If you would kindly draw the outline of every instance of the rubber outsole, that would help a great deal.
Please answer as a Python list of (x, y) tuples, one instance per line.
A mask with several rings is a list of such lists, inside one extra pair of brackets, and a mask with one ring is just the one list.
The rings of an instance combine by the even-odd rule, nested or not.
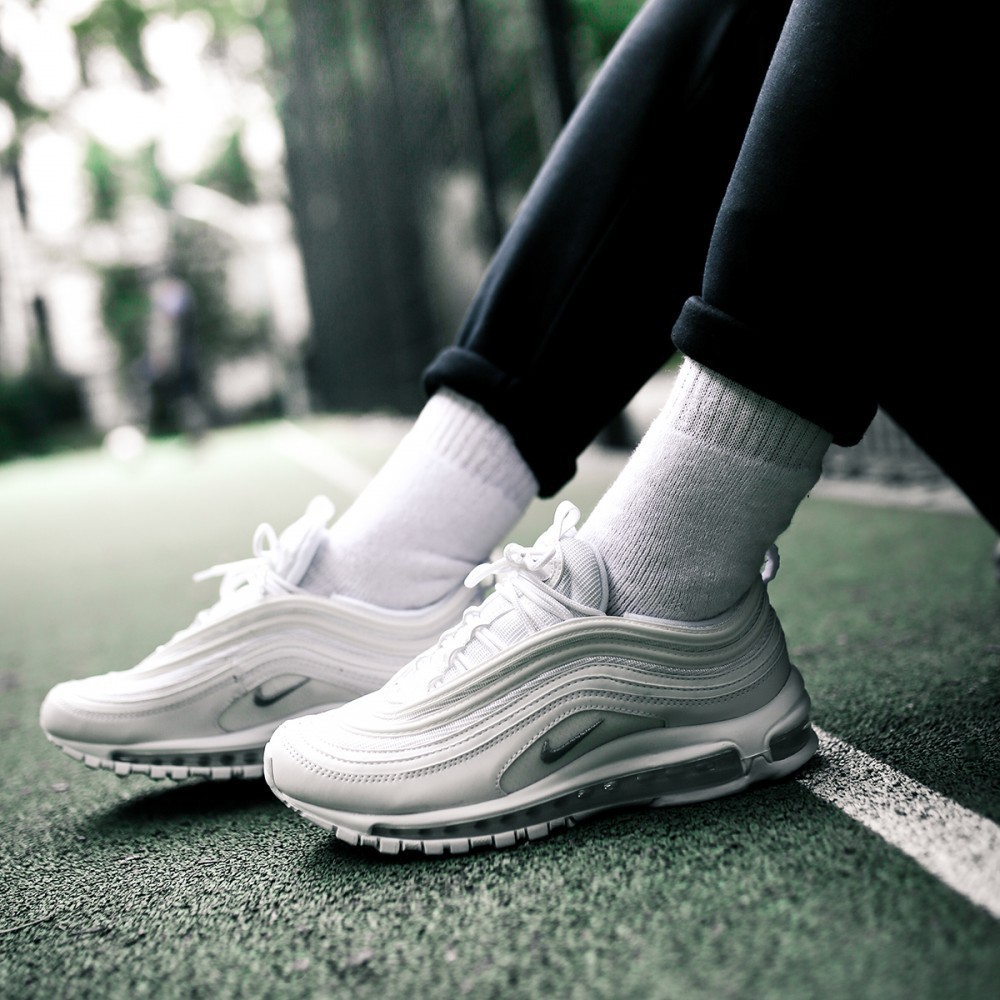
[[(181, 738), (173, 737), (161, 741), (130, 744), (84, 742), (55, 735), (42, 727), (47, 739), (71, 758), (94, 770), (105, 770), (122, 777), (138, 773), (154, 780), (201, 778), (216, 781), (236, 779), (260, 779), (263, 775), (263, 759), (266, 742), (283, 720), (279, 720), (228, 734)], [(319, 714), (340, 707), (343, 702), (314, 706), (298, 715)]]
[(384, 817), (372, 823), (372, 817), (347, 817), (347, 823), (337, 813), (296, 800), (275, 786), (269, 759), (265, 754), (264, 777), (273, 793), (288, 807), (350, 845), (371, 848), (388, 855), (410, 850), (432, 856), (464, 854), (477, 849), (505, 848), (546, 837), (555, 830), (571, 827), (592, 816), (619, 808), (648, 806), (655, 808), (699, 802), (735, 794), (757, 783), (782, 779), (800, 769), (816, 752), (819, 740), (808, 722), (773, 739), (767, 753), (744, 759), (735, 746), (664, 765), (578, 785), (556, 796), (510, 813), (484, 811), (480, 816), (435, 828), (424, 827), (419, 816)]
[(107, 770), (122, 778), (132, 774), (140, 774), (155, 780), (183, 780), (197, 777), (218, 781), (236, 779), (257, 779), (263, 776), (263, 746), (229, 752), (205, 754), (133, 753), (118, 751), (110, 759), (84, 752), (46, 733), (47, 739), (71, 758), (94, 770)]

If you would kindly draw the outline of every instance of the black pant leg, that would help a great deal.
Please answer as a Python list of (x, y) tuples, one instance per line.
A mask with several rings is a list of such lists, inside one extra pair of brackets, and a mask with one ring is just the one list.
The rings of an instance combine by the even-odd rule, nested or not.
[(852, 350), (865, 350), (875, 336), (876, 316), (882, 312), (877, 265), (871, 251), (875, 241), (891, 237), (882, 214), (887, 157), (894, 156), (883, 130), (890, 90), (884, 79), (896, 61), (890, 34), (893, 24), (902, 24), (902, 4), (893, 0), (794, 0), (766, 78), (718, 218), (708, 254), (701, 298), (688, 301), (674, 329), (673, 341), (686, 354), (795, 411), (831, 431), (839, 444), (856, 443), (875, 412), (877, 396), (870, 369), (865, 362), (848, 366)]
[(682, 352), (828, 429), (840, 445), (856, 444), (881, 405), (968, 494), (988, 520), (1000, 528), (1000, 510), (987, 456), (994, 450), (992, 373), (996, 371), (995, 327), (990, 311), (992, 284), (982, 242), (992, 217), (995, 153), (989, 140), (993, 86), (987, 26), (940, 8), (886, 0), (794, 0), (718, 216), (707, 259), (701, 296), (686, 303), (672, 335)]
[(788, 0), (650, 0), (616, 46), (550, 155), (493, 260), (453, 346), (441, 353), (425, 374), (429, 392), (446, 385), (475, 400), (508, 429), (541, 484), (541, 495), (551, 495), (573, 476), (576, 457), (671, 354), (670, 327), (685, 300), (699, 285), (712, 226), (787, 9)]

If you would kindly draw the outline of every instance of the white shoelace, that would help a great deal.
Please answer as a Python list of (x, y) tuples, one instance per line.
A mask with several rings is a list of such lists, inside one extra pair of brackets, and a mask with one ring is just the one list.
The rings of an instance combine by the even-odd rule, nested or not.
[(474, 638), (490, 653), (500, 653), (510, 645), (509, 639), (499, 636), (490, 627), (499, 619), (515, 609), (527, 626), (526, 633), (551, 625), (554, 620), (566, 620), (580, 613), (573, 601), (547, 584), (552, 575), (551, 564), (561, 553), (561, 541), (573, 536), (581, 512), (572, 504), (564, 500), (557, 509), (553, 523), (531, 547), (508, 543), (499, 559), (479, 565), (468, 574), (464, 585), (474, 589), (492, 576), (495, 582), (494, 591), (482, 604), (467, 609), (459, 623), (443, 633), (437, 645), (415, 659), (410, 676), (423, 679), (427, 690), (438, 687), (456, 672), (463, 672), (475, 664), (464, 654)]
[[(429, 690), (436, 688), (459, 672), (463, 672), (482, 661), (483, 655), (502, 652), (512, 644), (509, 636), (498, 635), (492, 625), (514, 609), (519, 613), (524, 635), (586, 613), (599, 614), (597, 609), (585, 608), (549, 585), (548, 581), (560, 571), (552, 569), (552, 562), (562, 554), (562, 542), (575, 535), (580, 511), (572, 504), (565, 500), (557, 509), (553, 524), (531, 547), (507, 544), (500, 559), (477, 566), (466, 576), (466, 586), (476, 587), (492, 576), (496, 582), (494, 592), (482, 604), (467, 609), (461, 621), (442, 635), (437, 645), (415, 659), (409, 677)], [(761, 572), (765, 586), (776, 576), (779, 566), (778, 548), (772, 544), (767, 550)], [(474, 639), (481, 645), (473, 661), (466, 654)]]
[(333, 516), (334, 506), (327, 497), (316, 497), (309, 505), (305, 514), (280, 535), (267, 523), (258, 524), (252, 539), (252, 556), (244, 559), (218, 564), (194, 574), (194, 580), (198, 582), (215, 577), (221, 577), (219, 600), (212, 606), (198, 613), (191, 627), (204, 624), (234, 610), (267, 596), (303, 592), (302, 588), (288, 579), (288, 575), (298, 561), (303, 544), (318, 531), (322, 531)]

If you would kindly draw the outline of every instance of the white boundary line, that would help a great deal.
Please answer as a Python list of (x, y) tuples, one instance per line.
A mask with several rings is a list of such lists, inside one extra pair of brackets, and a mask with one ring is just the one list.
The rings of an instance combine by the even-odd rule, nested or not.
[[(823, 764), (797, 779), (801, 785), (881, 837), (968, 900), (1000, 920), (1000, 826), (932, 790), (816, 727)], [(336, 452), (329, 444), (288, 420), (280, 425), (274, 443), (280, 452), (352, 495), (357, 495), (373, 475), (368, 469)]]
[(1000, 826), (817, 728), (823, 764), (796, 780), (820, 798), (838, 808), (908, 856), (955, 891), (1000, 920)]

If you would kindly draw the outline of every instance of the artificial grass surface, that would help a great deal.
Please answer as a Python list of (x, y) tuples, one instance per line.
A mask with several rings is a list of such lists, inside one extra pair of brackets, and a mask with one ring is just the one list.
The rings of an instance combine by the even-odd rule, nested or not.
[[(440, 860), (388, 858), (344, 846), (277, 803), (262, 782), (161, 784), (86, 770), (46, 743), (35, 722), (44, 691), (61, 679), (129, 666), (213, 599), (212, 584), (188, 584), (190, 571), (247, 554), (249, 535), (261, 518), (280, 526), (297, 517), (312, 494), (329, 491), (340, 507), (349, 499), (275, 450), (267, 426), (219, 434), (195, 454), (176, 442), (157, 443), (136, 467), (116, 467), (95, 452), (0, 467), (0, 547), (6, 568), (0, 619), (0, 857), (0, 997), (453, 997), (902, 998), (993, 997), (1000, 968), (1000, 926), (910, 860), (791, 780), (698, 807), (610, 814), (529, 846)], [(781, 543), (783, 565), (771, 593), (824, 728), (986, 816), (1000, 820), (998, 589), (989, 558), (994, 535), (974, 518), (809, 501)], [(397, 433), (334, 421), (313, 425), (330, 445), (375, 469)], [(589, 510), (615, 464), (586, 464), (565, 494)], [(552, 501), (532, 507), (515, 536), (530, 541), (550, 520)]]

